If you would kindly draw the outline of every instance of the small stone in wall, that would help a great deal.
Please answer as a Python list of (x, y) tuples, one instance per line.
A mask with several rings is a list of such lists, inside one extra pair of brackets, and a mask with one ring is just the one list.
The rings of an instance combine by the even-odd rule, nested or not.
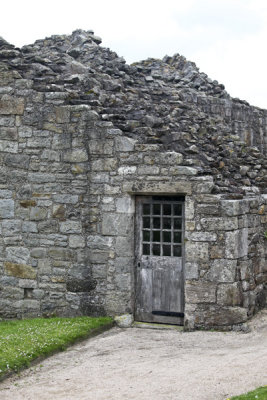
[(36, 270), (29, 265), (24, 264), (20, 264), (9, 262), (5, 262), (4, 264), (5, 270), (8, 275), (20, 278), (27, 279), (36, 279)]

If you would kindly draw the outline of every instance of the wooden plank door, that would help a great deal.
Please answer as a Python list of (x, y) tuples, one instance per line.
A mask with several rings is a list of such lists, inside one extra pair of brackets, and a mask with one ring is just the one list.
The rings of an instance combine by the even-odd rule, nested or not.
[(183, 246), (184, 240), (184, 197), (158, 196), (138, 196), (136, 199), (136, 296), (135, 319), (138, 321), (155, 322), (182, 325), (184, 312)]

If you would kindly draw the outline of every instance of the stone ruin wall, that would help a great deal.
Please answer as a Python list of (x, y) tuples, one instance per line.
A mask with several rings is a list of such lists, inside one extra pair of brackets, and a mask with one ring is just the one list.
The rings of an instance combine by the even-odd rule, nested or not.
[[(266, 305), (267, 250), (263, 235), (267, 228), (267, 196), (257, 193), (233, 200), (223, 194), (213, 194), (214, 181), (212, 176), (198, 176), (197, 167), (185, 165), (183, 154), (172, 151), (164, 151), (161, 144), (143, 144), (132, 138), (127, 137), (109, 121), (103, 121), (89, 105), (64, 105), (67, 94), (63, 92), (39, 92), (32, 89), (32, 80), (22, 79), (15, 72), (6, 70), (1, 72), (0, 129), (0, 155), (1, 163), (0, 186), (0, 316), (5, 318), (60, 315), (89, 315), (134, 313), (134, 195), (139, 194), (186, 194), (185, 255), (185, 324), (189, 329), (202, 326), (232, 326), (246, 321), (249, 316)], [(237, 134), (247, 136), (239, 117)]]
[[(214, 127), (221, 124), (223, 128), (228, 127), (228, 135), (235, 135), (248, 146), (255, 146), (265, 155), (267, 151), (267, 111), (259, 108), (250, 106), (248, 103), (240, 101), (239, 99), (223, 99), (200, 95), (195, 100), (195, 96), (185, 96), (186, 102), (196, 102), (202, 111), (206, 114), (206, 118), (213, 120)], [(220, 130), (218, 128), (218, 135), (220, 134)]]

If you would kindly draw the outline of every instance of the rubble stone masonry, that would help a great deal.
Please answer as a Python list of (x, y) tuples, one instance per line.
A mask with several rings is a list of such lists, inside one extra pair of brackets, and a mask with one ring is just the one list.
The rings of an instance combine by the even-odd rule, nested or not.
[(267, 112), (229, 96), (222, 85), (199, 72), (195, 65), (179, 55), (158, 60), (151, 59), (129, 66), (113, 52), (100, 46), (101, 40), (92, 33), (78, 30), (69, 36), (54, 36), (18, 50), (0, 38), (0, 317), (9, 318), (58, 315), (62, 316), (134, 313), (135, 293), (135, 196), (158, 194), (185, 195), (185, 326), (189, 329), (200, 327), (230, 327), (243, 323), (261, 308), (266, 307), (267, 289), (267, 183), (266, 164), (267, 134)]

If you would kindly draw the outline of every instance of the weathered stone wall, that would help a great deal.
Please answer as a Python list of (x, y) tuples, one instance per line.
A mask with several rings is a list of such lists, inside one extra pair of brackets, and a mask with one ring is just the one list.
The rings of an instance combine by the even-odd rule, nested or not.
[[(266, 197), (259, 196), (237, 200), (230, 200), (225, 196), (211, 194), (215, 183), (211, 177), (197, 177), (197, 169), (183, 165), (183, 156), (175, 152), (161, 152), (159, 145), (143, 145), (132, 139), (123, 137), (120, 131), (111, 128), (105, 137), (99, 135), (98, 140), (109, 145), (109, 154), (104, 156), (95, 139), (93, 143), (95, 161), (92, 158), (91, 182), (95, 183), (93, 193), (96, 189), (99, 196), (97, 205), (98, 223), (97, 233), (90, 238), (92, 245), (96, 250), (94, 256), (98, 263), (105, 261), (101, 268), (108, 267), (107, 274), (111, 291), (107, 292), (106, 305), (108, 312), (134, 312), (134, 195), (139, 194), (147, 195), (156, 194), (186, 194), (185, 231), (186, 240), (185, 247), (185, 276), (186, 308), (185, 313), (186, 325), (190, 328), (197, 326), (229, 326), (243, 322), (260, 307), (264, 307), (266, 299), (266, 259), (264, 253), (264, 238), (263, 233), (266, 228)], [(95, 266), (96, 275), (99, 269)], [(105, 181), (104, 185), (98, 184)]]
[(0, 201), (1, 233), (1, 243), (0, 314), (5, 317), (11, 317), (52, 314), (73, 314), (82, 312), (73, 292), (87, 292), (96, 286), (91, 277), (85, 239), (85, 234), (88, 223), (88, 188), (87, 175), (90, 168), (87, 146), (84, 136), (85, 127), (97, 118), (96, 113), (90, 110), (88, 106), (59, 107), (65, 97), (60, 93), (38, 93), (32, 89), (32, 81), (19, 78), (11, 72), (3, 71), (4, 81), (8, 80), (8, 85), (1, 88), (0, 117), (1, 178)]
[[(226, 96), (222, 88), (206, 82), (202, 93), (191, 86), (180, 90), (184, 78), (178, 76), (174, 92), (164, 83), (170, 81), (170, 73), (157, 76), (150, 64), (130, 68), (117, 61), (103, 61), (98, 75), (91, 79), (90, 87), (99, 88), (99, 101), (91, 97), (92, 93), (82, 96), (79, 90), (85, 90), (86, 73), (91, 72), (77, 61), (71, 61), (71, 68), (78, 74), (54, 75), (64, 62), (52, 53), (52, 61), (27, 58), (28, 48), (22, 61), (18, 50), (0, 50), (0, 57), (7, 59), (0, 68), (0, 318), (46, 315), (87, 315), (134, 313), (135, 293), (135, 195), (185, 194), (185, 324), (189, 329), (201, 326), (231, 326), (243, 322), (266, 303), (267, 272), (266, 268), (267, 242), (264, 238), (267, 227), (267, 201), (266, 194), (266, 169), (264, 147), (266, 132), (266, 112), (235, 101)], [(108, 75), (108, 66), (119, 75), (117, 85), (122, 84), (122, 78), (131, 80), (128, 87), (122, 91), (115, 85), (113, 75)], [(148, 104), (152, 97), (157, 111), (149, 109)], [(223, 98), (212, 98), (218, 89)], [(257, 145), (261, 152), (256, 148), (250, 148), (247, 144)], [(79, 45), (76, 50), (75, 59), (80, 54)], [(82, 83), (82, 89), (77, 89), (76, 82)], [(160, 101), (166, 95), (165, 104)], [(67, 61), (72, 60), (68, 52)], [(143, 81), (148, 83), (141, 89)], [(210, 92), (206, 95), (208, 84)]]
[(264, 253), (266, 246), (263, 233), (266, 226), (266, 198), (260, 196), (241, 200), (226, 200), (217, 196), (204, 195), (197, 198), (195, 222), (198, 229), (188, 233), (188, 241), (186, 245), (186, 297), (188, 326), (220, 326), (237, 324), (243, 322), (256, 311), (266, 305), (266, 260)]
[[(267, 111), (256, 107), (251, 107), (248, 103), (235, 99), (230, 98), (226, 99), (215, 99), (211, 97), (200, 95), (197, 98), (197, 103), (201, 110), (206, 113), (207, 117), (213, 119), (215, 123), (214, 127), (219, 134), (237, 135), (246, 145), (257, 147), (262, 153), (266, 154), (267, 148)], [(221, 123), (221, 131), (219, 129)], [(228, 129), (225, 130), (226, 125)]]

